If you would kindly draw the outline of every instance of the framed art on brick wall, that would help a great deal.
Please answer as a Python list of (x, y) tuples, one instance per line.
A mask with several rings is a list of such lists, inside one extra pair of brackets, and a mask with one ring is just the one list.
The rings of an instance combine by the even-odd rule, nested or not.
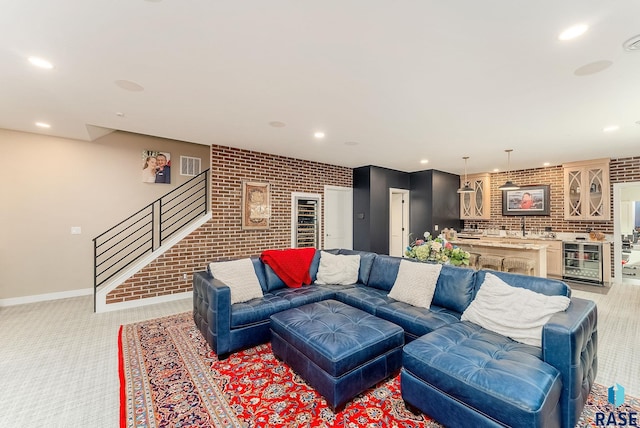
[(242, 213), (241, 226), (243, 230), (259, 230), (268, 229), (270, 224), (270, 214), (271, 210), (270, 199), (270, 183), (263, 183), (242, 181)]

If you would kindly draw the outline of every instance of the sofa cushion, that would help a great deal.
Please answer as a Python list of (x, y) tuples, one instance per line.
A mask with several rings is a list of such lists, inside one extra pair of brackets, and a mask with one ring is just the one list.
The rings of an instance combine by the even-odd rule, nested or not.
[(508, 284), (515, 287), (519, 287), (529, 289), (538, 293), (544, 294), (549, 296), (556, 295), (571, 297), (571, 290), (567, 284), (558, 280), (519, 274), (496, 271), (488, 270), (479, 270), (476, 272), (475, 285), (476, 292), (485, 280), (485, 276), (489, 273), (501, 279)]
[(308, 285), (297, 289), (285, 288), (274, 291), (273, 294), (290, 302), (292, 308), (306, 304), (316, 302), (333, 298), (334, 294), (334, 291), (329, 289), (314, 285)]
[[(265, 291), (270, 292), (287, 287), (284, 281), (275, 273), (271, 267), (261, 262), (264, 272), (266, 287)], [(320, 251), (316, 251), (310, 265), (309, 272), (311, 279), (311, 283), (315, 282), (319, 263), (320, 259)]]
[(366, 282), (367, 286), (379, 289), (387, 292), (391, 290), (396, 279), (400, 264), (401, 259), (402, 258), (384, 255), (377, 255), (374, 259), (368, 281)]
[(352, 250), (344, 249), (340, 249), (338, 254), (349, 255), (360, 255), (360, 265), (358, 275), (358, 283), (366, 284), (368, 281), (372, 266), (375, 258), (377, 254), (372, 252)]
[(351, 287), (336, 291), (335, 295), (335, 299), (344, 303), (372, 314), (376, 314), (376, 309), (381, 305), (387, 304), (392, 302), (395, 300), (389, 298), (386, 291), (381, 290), (366, 286), (362, 284), (358, 284), (354, 287)]
[(556, 410), (562, 390), (561, 376), (558, 370), (541, 360), (541, 352), (539, 348), (515, 342), (507, 337), (494, 333), (468, 322), (458, 322), (438, 329), (405, 345), (403, 353), (403, 366), (405, 370), (450, 397), (507, 426), (530, 427), (544, 427), (545, 418)]
[(270, 266), (275, 274), (289, 287), (294, 288), (298, 288), (302, 286), (311, 284), (310, 267), (316, 252), (315, 248), (290, 248), (282, 250), (266, 250), (262, 252), (260, 258), (264, 264)]
[(543, 327), (555, 313), (567, 310), (571, 300), (565, 296), (549, 296), (538, 293), (525, 288), (513, 287), (491, 273), (486, 273), (484, 281), (477, 293), (476, 297), (462, 315), (461, 319), (473, 322), (487, 329), (511, 338), (519, 342), (535, 346), (542, 346), (542, 331)]
[(272, 292), (279, 289), (287, 287), (282, 279), (275, 273), (271, 267), (263, 263), (263, 267), (265, 275), (265, 280), (267, 288), (266, 292)]
[(321, 251), (320, 262), (318, 269), (316, 283), (321, 284), (329, 284), (346, 285), (355, 284), (358, 280), (358, 273), (360, 265), (360, 255), (334, 255), (327, 252)]
[[(317, 277), (317, 273), (319, 266), (320, 259), (320, 255), (321, 251), (317, 250), (312, 260), (311, 265), (309, 271), (311, 278), (312, 283), (316, 282)], [(328, 252), (332, 252), (332, 254), (337, 254), (337, 250), (333, 250), (336, 252), (334, 253), (330, 250), (323, 250)]]
[(378, 307), (374, 315), (392, 322), (400, 326), (404, 329), (408, 336), (414, 339), (442, 327), (459, 321), (460, 314), (458, 313), (432, 304), (429, 309), (420, 308), (403, 302), (396, 301)]
[(253, 262), (248, 258), (244, 258), (237, 260), (211, 263), (209, 266), (213, 277), (226, 284), (230, 290), (230, 298), (231, 304), (248, 301), (252, 299), (262, 297), (263, 292), (254, 268)]
[(231, 320), (230, 325), (232, 329), (242, 327), (267, 321), (272, 314), (291, 308), (291, 303), (287, 300), (269, 293), (267, 293), (261, 298), (252, 300), (245, 302), (233, 304), (231, 307)]
[(260, 258), (256, 256), (249, 257), (253, 264), (254, 269), (259, 281), (261, 287), (264, 293), (268, 292), (268, 288), (265, 271), (265, 265), (261, 262)]
[(399, 270), (396, 279), (388, 297), (414, 306), (428, 309), (430, 307), (442, 265), (438, 264), (415, 262), (403, 259), (400, 263)]
[(476, 272), (472, 269), (466, 269), (449, 265), (443, 265), (437, 282), (432, 304), (457, 312), (460, 314), (466, 309), (475, 296), (476, 289), (475, 278)]

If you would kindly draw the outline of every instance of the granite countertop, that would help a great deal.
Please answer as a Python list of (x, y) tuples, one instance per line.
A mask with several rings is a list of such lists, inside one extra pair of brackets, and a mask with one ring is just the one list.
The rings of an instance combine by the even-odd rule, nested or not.
[(547, 245), (541, 245), (529, 243), (507, 243), (492, 241), (488, 241), (480, 239), (469, 239), (459, 238), (459, 239), (451, 241), (450, 242), (455, 245), (464, 246), (478, 246), (487, 247), (506, 248), (528, 250), (539, 250), (547, 247)]

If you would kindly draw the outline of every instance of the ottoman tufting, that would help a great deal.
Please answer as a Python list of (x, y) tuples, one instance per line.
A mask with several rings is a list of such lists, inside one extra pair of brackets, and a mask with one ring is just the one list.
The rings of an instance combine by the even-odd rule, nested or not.
[(274, 355), (286, 363), (325, 398), (328, 404), (334, 412), (338, 411), (351, 399), (365, 390), (400, 370), (404, 340), (404, 332), (401, 327), (363, 311), (334, 300), (328, 300), (305, 305), (278, 313), (271, 316), (272, 347)]
[(467, 426), (560, 427), (560, 411), (559, 400), (562, 388), (561, 376), (558, 370), (540, 359), (541, 352), (539, 348), (517, 342), (484, 329), (470, 322), (460, 322), (443, 327), (412, 342), (404, 347), (401, 377), (401, 389), (402, 395), (409, 408), (416, 408), (448, 426)]

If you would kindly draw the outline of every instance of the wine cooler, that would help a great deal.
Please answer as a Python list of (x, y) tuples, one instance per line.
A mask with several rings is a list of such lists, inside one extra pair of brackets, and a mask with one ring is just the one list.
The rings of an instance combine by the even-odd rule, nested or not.
[(598, 242), (576, 242), (563, 242), (563, 279), (600, 285), (604, 285), (603, 270), (602, 243)]
[(318, 201), (314, 199), (296, 199), (296, 214), (295, 247), (319, 247), (319, 237), (318, 224), (319, 220)]

